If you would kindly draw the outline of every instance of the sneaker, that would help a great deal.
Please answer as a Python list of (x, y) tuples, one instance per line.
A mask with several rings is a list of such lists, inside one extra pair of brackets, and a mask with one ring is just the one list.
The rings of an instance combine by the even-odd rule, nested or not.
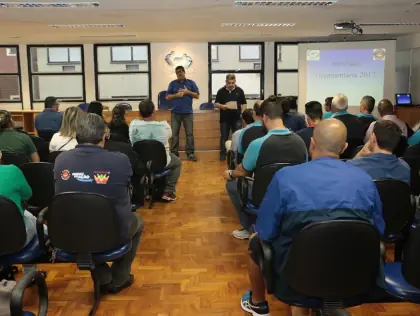
[(250, 233), (250, 232), (245, 229), (240, 229), (242, 230), (234, 230), (232, 234), (235, 238), (242, 240), (249, 239), (251, 234)]
[(241, 299), (241, 306), (243, 310), (249, 313), (253, 316), (269, 316), (269, 307), (267, 301), (262, 302), (256, 305), (252, 303), (252, 292), (247, 292), (249, 293), (244, 294)]
[(163, 194), (162, 199), (162, 200), (169, 201), (175, 201), (177, 199), (176, 195), (172, 192), (167, 192)]
[(197, 156), (196, 158), (195, 154), (189, 154), (187, 157), (187, 158), (189, 161), (193, 161), (196, 162), (197, 160)]

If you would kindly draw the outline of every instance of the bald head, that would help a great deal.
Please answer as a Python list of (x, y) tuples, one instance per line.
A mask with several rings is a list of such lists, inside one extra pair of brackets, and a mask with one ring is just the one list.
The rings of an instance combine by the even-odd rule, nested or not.
[[(313, 144), (311, 144), (311, 151), (315, 151), (320, 156), (330, 154), (337, 156), (339, 156), (344, 150), (346, 148), (347, 130), (344, 124), (340, 121), (332, 118), (332, 119), (323, 120), (315, 127), (313, 137)], [(314, 156), (312, 153), (312, 159)]]
[(378, 105), (378, 111), (381, 117), (385, 116), (386, 115), (393, 115), (394, 113), (394, 107), (391, 101), (387, 99), (384, 99), (380, 101)]
[(343, 111), (347, 110), (348, 106), (348, 98), (343, 94), (339, 94), (335, 96), (332, 101), (332, 108), (336, 110), (337, 111)]

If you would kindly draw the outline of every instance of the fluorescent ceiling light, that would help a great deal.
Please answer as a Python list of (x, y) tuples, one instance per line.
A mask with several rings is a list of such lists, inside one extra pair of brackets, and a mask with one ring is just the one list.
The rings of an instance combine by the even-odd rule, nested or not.
[(49, 27), (56, 28), (123, 28), (126, 26), (123, 24), (61, 24), (63, 25), (57, 24), (52, 24), (54, 25), (49, 25)]
[(98, 7), (100, 6), (99, 2), (49, 2), (51, 3), (43, 2), (0, 2), (0, 8), (91, 8)]
[(295, 23), (222, 23), (221, 26), (224, 27), (293, 27), (297, 24)]
[(313, 7), (322, 6), (329, 6), (335, 4), (340, 0), (293, 0), (295, 1), (287, 0), (260, 1), (246, 0), (238, 0), (234, 2), (236, 7), (260, 6), (292, 6), (296, 7), (309, 6)]

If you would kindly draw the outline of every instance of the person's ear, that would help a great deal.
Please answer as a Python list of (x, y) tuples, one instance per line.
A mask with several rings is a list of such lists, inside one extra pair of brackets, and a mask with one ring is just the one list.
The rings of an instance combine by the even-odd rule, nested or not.
[(315, 149), (316, 143), (313, 136), (312, 138), (311, 136), (310, 143), (310, 147), (309, 145), (310, 153), (312, 153)]
[(348, 147), (348, 143), (346, 142), (343, 147), (342, 151), (340, 153), (340, 157), (342, 153), (343, 154)]
[(372, 133), (370, 140), (371, 144), (374, 145), (372, 144), (377, 144), (377, 138), (375, 133)]

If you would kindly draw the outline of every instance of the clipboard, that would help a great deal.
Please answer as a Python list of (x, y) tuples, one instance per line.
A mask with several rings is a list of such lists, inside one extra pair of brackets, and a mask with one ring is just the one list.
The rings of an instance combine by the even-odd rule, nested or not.
[(238, 105), (236, 101), (230, 101), (226, 103), (225, 106), (230, 110), (236, 110), (238, 109)]

